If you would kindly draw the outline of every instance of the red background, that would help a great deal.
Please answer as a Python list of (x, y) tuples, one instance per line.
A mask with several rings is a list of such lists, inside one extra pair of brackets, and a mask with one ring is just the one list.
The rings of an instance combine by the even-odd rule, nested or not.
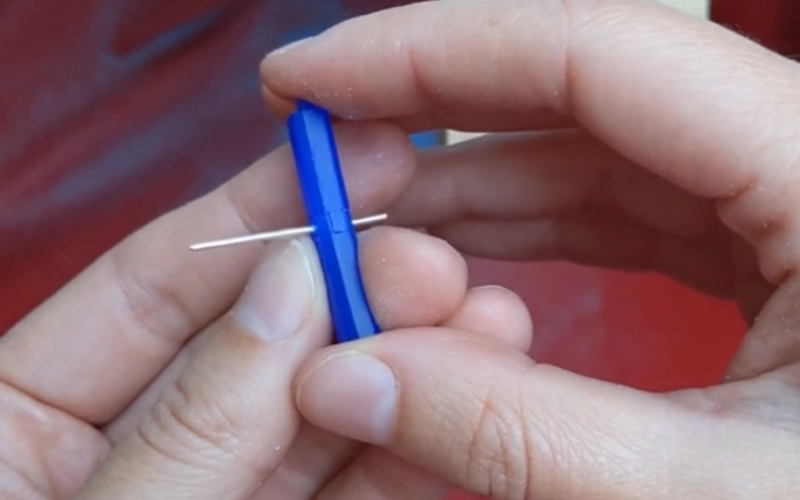
[[(220, 183), (282, 140), (282, 132), (261, 106), (255, 70), (265, 51), (351, 15), (404, 1), (264, 0), (190, 0), (167, 2), (156, 0), (21, 0), (0, 2), (0, 250), (0, 333), (9, 327), (103, 251), (143, 223)], [(514, 265), (474, 261), (473, 281), (505, 284), (524, 294), (537, 324), (536, 357), (588, 374), (648, 389), (661, 390), (715, 382), (745, 330), (732, 304), (707, 299), (657, 275), (628, 275), (561, 264)], [(714, 0), (711, 17), (745, 32), (783, 53), (792, 54), (800, 50), (800, 3), (790, 0)]]

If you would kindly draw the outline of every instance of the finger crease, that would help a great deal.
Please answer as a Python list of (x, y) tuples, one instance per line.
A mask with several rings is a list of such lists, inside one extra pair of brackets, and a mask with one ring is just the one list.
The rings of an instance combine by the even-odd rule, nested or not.
[(250, 215), (243, 204), (239, 203), (237, 197), (233, 196), (232, 191), (235, 182), (229, 182), (224, 185), (223, 189), (224, 199), (232, 210), (236, 217), (240, 225), (246, 233), (251, 234), (266, 230), (265, 225), (256, 223), (257, 218)]
[[(116, 284), (122, 298), (121, 303), (128, 312), (128, 316), (135, 328), (125, 327), (131, 331), (141, 330), (148, 336), (167, 342), (170, 347), (183, 344), (187, 336), (199, 327), (188, 306), (182, 301), (181, 294), (171, 285), (169, 276), (162, 276), (143, 278), (139, 273), (147, 272), (148, 266), (131, 266), (123, 254), (111, 251), (110, 257)], [(120, 326), (128, 322), (120, 321)]]

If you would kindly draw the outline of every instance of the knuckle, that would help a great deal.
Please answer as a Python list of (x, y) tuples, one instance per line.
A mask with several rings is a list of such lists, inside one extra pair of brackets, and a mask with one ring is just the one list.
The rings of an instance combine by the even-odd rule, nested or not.
[[(147, 275), (150, 269), (146, 266), (133, 266), (128, 255), (120, 251), (116, 251), (109, 254), (117, 288), (119, 292), (122, 304), (132, 325), (150, 337), (164, 341), (171, 345), (179, 345), (185, 340), (183, 332), (193, 332), (199, 326), (190, 309), (184, 302), (168, 277)], [(177, 335), (173, 332), (182, 332)]]
[(11, 460), (6, 460), (5, 456), (0, 456), (0, 498), (10, 500), (47, 500), (50, 496), (51, 491), (44, 491), (38, 487), (34, 479)]
[(107, 442), (94, 427), (36, 400), (17, 387), (0, 379), (0, 500), (42, 500), (71, 497), (108, 451)]
[(467, 483), (482, 494), (492, 498), (503, 498), (509, 500), (522, 500), (527, 498), (530, 455), (527, 450), (525, 420), (522, 409), (507, 392), (493, 389), (488, 392), (480, 403), (480, 411), (466, 453), (466, 469), (464, 473)]
[[(222, 186), (222, 192), (228, 205), (232, 210), (233, 214), (237, 217), (240, 224), (247, 232), (254, 233), (264, 230), (263, 225), (264, 214), (260, 212), (254, 212), (260, 205), (247, 203), (248, 200), (242, 198), (241, 193), (236, 190), (238, 183), (232, 182)], [(240, 174), (240, 178), (250, 175), (250, 172), (245, 171)]]
[(191, 390), (179, 379), (161, 397), (137, 428), (137, 436), (148, 448), (171, 461), (196, 467), (200, 467), (217, 462), (221, 456), (239, 455), (242, 448), (243, 440), (235, 421), (224, 407), (225, 398), (214, 398), (198, 390)]
[[(502, 498), (508, 500), (524, 500), (532, 498), (561, 498), (564, 490), (559, 485), (570, 484), (573, 491), (586, 491), (590, 477), (562, 477), (570, 471), (582, 469), (578, 465), (597, 462), (594, 457), (588, 456), (597, 446), (577, 441), (575, 435), (590, 437), (597, 434), (595, 429), (574, 429), (575, 425), (591, 426), (591, 416), (577, 419), (584, 423), (563, 420), (571, 417), (550, 407), (554, 404), (521, 389), (527, 385), (524, 380), (488, 391), (479, 402), (479, 411), (467, 446), (462, 473), (465, 483), (477, 492), (490, 498)], [(598, 469), (618, 470), (614, 463), (597, 464)], [(530, 375), (527, 370), (519, 374), (523, 378)], [(537, 364), (538, 371), (546, 368)]]

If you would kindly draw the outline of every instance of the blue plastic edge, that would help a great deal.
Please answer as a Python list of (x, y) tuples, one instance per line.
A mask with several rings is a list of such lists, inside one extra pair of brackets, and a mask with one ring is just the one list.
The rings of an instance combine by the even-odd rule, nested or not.
[(309, 223), (314, 229), (312, 239), (316, 247), (324, 276), (336, 343), (342, 343), (374, 335), (381, 331), (373, 315), (364, 289), (359, 263), (358, 244), (330, 119), (328, 112), (308, 102), (299, 101), (295, 112), (289, 118), (287, 123), (289, 138), (294, 157), (300, 187)]

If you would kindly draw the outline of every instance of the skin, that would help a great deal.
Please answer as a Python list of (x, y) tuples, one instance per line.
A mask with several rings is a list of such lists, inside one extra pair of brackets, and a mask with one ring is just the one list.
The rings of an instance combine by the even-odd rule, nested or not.
[[(190, 253), (187, 245), (209, 238), (298, 224), (302, 213), (289, 149), (285, 146), (267, 155), (221, 188), (143, 228), (101, 258), (76, 279), (0, 339), (0, 498), (11, 499), (276, 499), (338, 498), (337, 479), (343, 470), (360, 471), (378, 451), (304, 422), (295, 404), (290, 384), (302, 361), (331, 340), (324, 285), (312, 244), (307, 240), (237, 247), (220, 252)], [(489, 336), (523, 353), (530, 345), (531, 327), (524, 304), (511, 292), (492, 288), (466, 289), (466, 267), (460, 255), (444, 241), (406, 228), (377, 228), (361, 233), (362, 268), (368, 294), (378, 320), (389, 330), (436, 325)], [(336, 132), (356, 217), (379, 211), (397, 197), (413, 178), (417, 161), (411, 143), (397, 126), (378, 123), (338, 124)], [(378, 478), (365, 498), (414, 498), (444, 494), (449, 488), (447, 481), (388, 455), (381, 459), (392, 472)], [(376, 497), (383, 485), (395, 495)]]
[[(356, 217), (387, 209), (396, 226), (425, 227), (428, 234), (394, 227), (362, 233), (362, 266), (370, 300), (386, 334), (345, 346), (329, 346), (330, 327), (317, 259), (307, 240), (189, 255), (186, 246), (198, 240), (298, 224), (302, 212), (286, 147), (272, 153), (214, 192), (150, 224), (104, 256), (0, 340), (0, 497), (15, 499), (99, 498), (384, 500), (439, 499), (454, 485), (498, 500), (781, 499), (800, 497), (800, 426), (797, 268), (800, 257), (800, 204), (798, 66), (730, 32), (647, 2), (615, 0), (463, 0), (416, 4), (352, 20), (308, 41), (266, 56), (261, 68), (266, 98), (283, 115), (297, 96), (315, 101), (345, 119), (336, 128)], [(736, 298), (752, 326), (720, 386), (654, 395), (583, 377), (529, 359), (532, 326), (523, 303), (513, 293), (497, 288), (468, 289), (462, 253), (510, 259), (561, 259), (613, 268), (659, 270), (716, 296)], [(441, 127), (504, 133), (463, 145), (416, 156), (404, 132)]]
[[(751, 327), (719, 385), (664, 394), (652, 394), (594, 380), (539, 363), (494, 340), (455, 330), (437, 336), (432, 329), (413, 329), (315, 353), (296, 379), (296, 398), (304, 416), (315, 425), (372, 444), (469, 490), (497, 500), (546, 499), (571, 500), (796, 498), (800, 493), (796, 472), (800, 466), (800, 346), (798, 301), (800, 250), (800, 105), (794, 95), (800, 81), (800, 67), (733, 32), (644, 0), (461, 0), (450, 2), (425, 2), (352, 20), (310, 40), (267, 57), (261, 67), (265, 94), (275, 109), (285, 110), (288, 98), (307, 98), (350, 120), (384, 120), (414, 131), (439, 127), (498, 133), (476, 141), (423, 155), (419, 173), (390, 213), (396, 223), (423, 226), (465, 253), (503, 259), (559, 259), (612, 268), (659, 270), (710, 294), (736, 299)], [(369, 385), (368, 369), (378, 375), (380, 367), (394, 375), (379, 391)]]

